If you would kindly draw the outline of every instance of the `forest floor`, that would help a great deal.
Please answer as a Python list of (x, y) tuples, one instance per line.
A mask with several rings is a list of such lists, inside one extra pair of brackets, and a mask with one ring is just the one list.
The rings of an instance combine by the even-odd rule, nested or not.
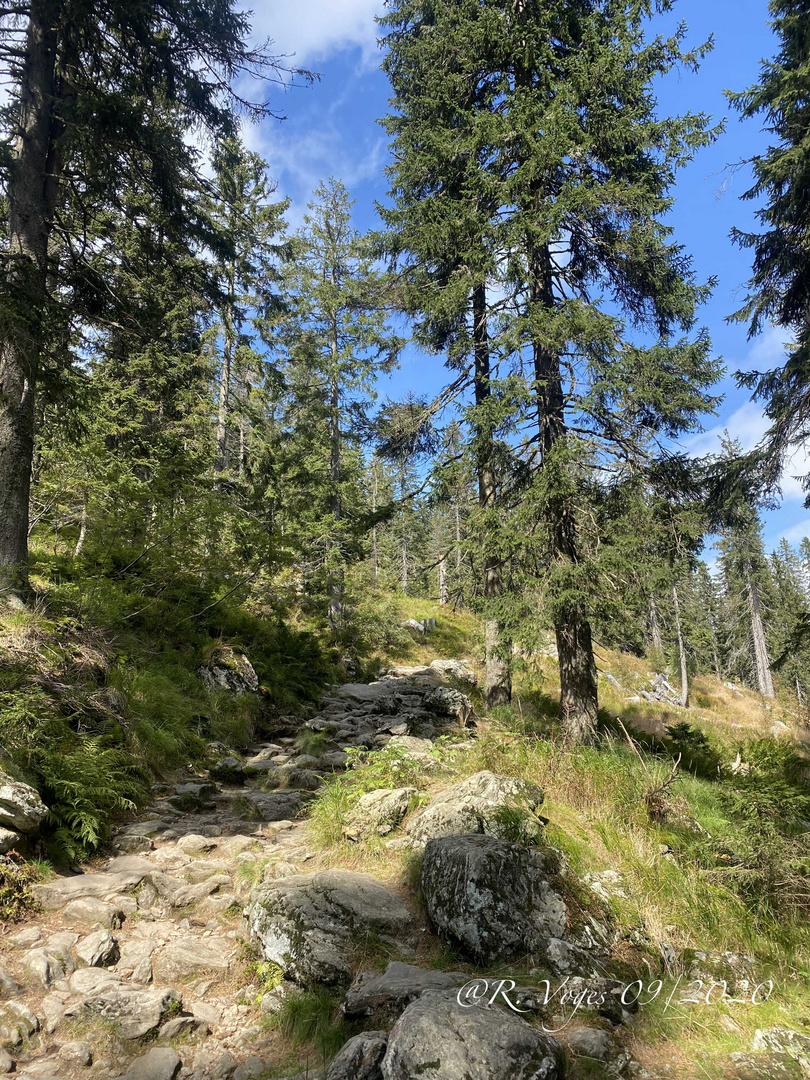
[[(555, 666), (552, 648), (518, 663), (514, 704), (487, 714), (474, 678), (481, 673), (476, 620), (414, 600), (404, 613), (413, 618), (438, 617), (437, 630), (372, 656), (364, 682), (331, 687), (317, 704), (248, 717), (244, 700), (216, 698), (222, 719), (205, 758), (166, 772), (137, 812), (116, 811), (111, 842), (84, 865), (45, 871), (33, 889), (37, 905), (0, 938), (4, 1001), (0, 1006), (0, 1068), (23, 1078), (128, 1077), (132, 1080), (245, 1080), (249, 1077), (320, 1076), (346, 1040), (369, 1028), (387, 1030), (395, 1017), (355, 1015), (346, 1005), (346, 986), (361, 973), (383, 973), (391, 962), (470, 977), (508, 974), (520, 984), (535, 985), (544, 976), (566, 979), (565, 968), (526, 960), (476, 965), (453, 935), (435, 933), (422, 886), (424, 835), (417, 821), (456, 787), (487, 774), (540, 786), (545, 795), (539, 815), (517, 801), (499, 821), (500, 836), (527, 849), (563, 854), (558, 888), (566, 906), (571, 948), (579, 949), (586, 924), (604, 939), (569, 971), (640, 987), (638, 1011), (581, 1012), (571, 1024), (553, 1010), (528, 1018), (559, 1030), (566, 1077), (772, 1077), (810, 1076), (810, 942), (802, 860), (808, 857), (804, 717), (789, 707), (710, 678), (694, 680), (691, 709), (639, 698), (656, 674), (643, 659), (599, 650), (603, 737), (599, 747), (564, 747), (554, 738)], [(369, 877), (409, 914), (407, 935), (358, 929), (337, 972), (322, 980), (277, 960), (250, 899), (333, 871)], [(407, 791), (394, 817), (368, 822), (364, 797), (380, 791)], [(582, 1027), (605, 1033), (596, 1058), (583, 1051)], [(336, 1080), (377, 1074), (333, 1071)], [(31, 637), (19, 634), (19, 654), (31, 648)]]

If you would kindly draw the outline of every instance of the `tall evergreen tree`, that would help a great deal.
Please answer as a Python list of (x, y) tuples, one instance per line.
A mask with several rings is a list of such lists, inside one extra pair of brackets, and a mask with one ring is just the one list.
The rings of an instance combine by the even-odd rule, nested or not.
[(768, 563), (762, 540), (762, 526), (756, 507), (739, 505), (736, 510), (736, 522), (725, 530), (718, 544), (730, 624), (730, 661), (737, 675), (751, 684), (765, 697), (775, 697), (766, 629), (766, 603), (772, 588)]
[(216, 453), (216, 469), (226, 475), (232, 465), (230, 420), (239, 395), (243, 398), (239, 406), (236, 472), (243, 472), (245, 455), (246, 400), (250, 375), (262, 364), (255, 347), (261, 328), (272, 321), (279, 302), (278, 285), (281, 279), (278, 260), (286, 251), (283, 235), (283, 216), (289, 204), (288, 200), (271, 202), (272, 186), (267, 177), (267, 166), (260, 156), (246, 150), (239, 136), (227, 137), (216, 149), (212, 161), (214, 177), (211, 190), (204, 202), (205, 212), (217, 237), (220, 255), (216, 269), (220, 291), (218, 306), (220, 319), (216, 329), (219, 353)]
[(368, 405), (373, 399), (376, 376), (394, 366), (402, 342), (388, 327), (386, 277), (376, 270), (366, 246), (351, 222), (352, 201), (342, 182), (332, 179), (318, 186), (295, 243), (293, 257), (287, 269), (285, 298), (287, 310), (278, 324), (278, 340), (285, 350), (287, 367), (299, 393), (294, 403), (294, 428), (310, 427), (306, 437), (318, 439), (322, 454), (322, 467), (310, 476), (313, 482), (320, 476), (320, 490), (326, 494), (326, 515), (322, 520), (323, 569), (325, 573), (329, 623), (336, 630), (343, 620), (343, 587), (346, 546), (357, 520), (346, 520), (347, 451), (369, 433)]
[[(595, 582), (576, 534), (594, 469), (607, 470), (616, 459), (643, 469), (653, 456), (659, 439), (689, 430), (714, 402), (707, 389), (718, 374), (705, 333), (687, 337), (707, 288), (694, 282), (687, 258), (662, 220), (672, 203), (670, 192), (675, 170), (712, 138), (705, 115), (658, 118), (651, 80), (678, 65), (695, 67), (706, 48), (684, 52), (681, 30), (669, 39), (644, 40), (645, 5), (600, 2), (535, 4), (399, 1), (386, 19), (390, 54), (405, 72), (402, 88), (394, 83), (401, 115), (390, 123), (395, 133), (414, 115), (413, 135), (398, 140), (394, 185), (422, 210), (409, 216), (406, 247), (424, 254), (444, 243), (451, 257), (436, 264), (451, 283), (437, 317), (456, 320), (462, 302), (486, 274), (497, 274), (503, 296), (496, 336), (500, 351), (510, 353), (524, 375), (531, 404), (524, 419), (533, 424), (528, 461), (534, 489), (518, 532), (546, 543), (544, 600), (556, 632), (560, 668), (562, 720), (568, 737), (579, 741), (594, 738), (598, 695), (589, 620)], [(456, 235), (444, 224), (467, 205)], [(653, 337), (653, 344), (634, 342), (632, 329)], [(425, 92), (417, 75), (434, 70)], [(447, 184), (440, 179), (447, 162), (452, 166)]]
[(769, 371), (738, 373), (738, 381), (754, 391), (754, 398), (763, 401), (771, 427), (765, 438), (760, 459), (771, 486), (777, 486), (790, 446), (810, 438), (810, 224), (810, 41), (808, 0), (770, 0), (771, 25), (781, 47), (773, 59), (761, 63), (759, 82), (745, 91), (727, 94), (731, 103), (745, 117), (762, 116), (774, 141), (765, 153), (753, 158), (754, 183), (742, 198), (765, 202), (756, 213), (765, 230), (760, 233), (733, 230), (732, 237), (741, 247), (753, 250), (753, 270), (745, 303), (731, 318), (748, 323), (750, 336), (754, 336), (773, 323), (796, 342), (785, 346), (787, 355), (783, 364)]
[(499, 515), (496, 434), (503, 415), (493, 391), (495, 361), (490, 333), (491, 305), (488, 294), (496, 268), (491, 235), (498, 206), (497, 193), (485, 171), (497, 125), (493, 110), (493, 73), (488, 66), (488, 42), (499, 16), (496, 7), (468, 1), (433, 4), (405, 0), (392, 4), (384, 21), (388, 51), (382, 66), (391, 80), (395, 112), (383, 122), (393, 137), (394, 164), (389, 170), (395, 206), (380, 210), (388, 229), (386, 245), (399, 259), (409, 285), (404, 294), (409, 312), (417, 316), (417, 337), (428, 348), (447, 350), (449, 364), (463, 372), (471, 366), (474, 405), (465, 411), (475, 455), (479, 509), (476, 529), (481, 538), (486, 649), (486, 697), (489, 707), (511, 700), (509, 650), (498, 616), (503, 588), (501, 554), (498, 550)]
[[(44, 370), (53, 366), (49, 343), (65, 338), (61, 328), (74, 313), (92, 326), (116, 303), (100, 264), (104, 255), (111, 269), (118, 255), (115, 237), (101, 228), (99, 218), (134, 177), (150, 189), (153, 203), (170, 212), (171, 227), (190, 239), (195, 213), (189, 197), (195, 154), (182, 137), (182, 126), (200, 126), (217, 136), (231, 129), (236, 100), (228, 90), (231, 80), (243, 74), (266, 76), (276, 70), (270, 56), (247, 45), (248, 23), (229, 0), (202, 0), (192, 8), (180, 1), (134, 3), (118, 0), (99, 9), (74, 0), (24, 0), (14, 8), (19, 20), (3, 19), (0, 29), (0, 69), (12, 95), (2, 114), (6, 151), (2, 158), (2, 184), (9, 211), (0, 292), (0, 564), (5, 600), (20, 603), (26, 591), (29, 487), (34, 450), (36, 390)], [(56, 257), (69, 269), (55, 282)], [(181, 122), (166, 122), (169, 113)]]

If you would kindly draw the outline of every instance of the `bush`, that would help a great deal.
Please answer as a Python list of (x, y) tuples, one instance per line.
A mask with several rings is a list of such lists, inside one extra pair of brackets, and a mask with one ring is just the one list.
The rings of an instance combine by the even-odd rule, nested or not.
[(674, 757), (681, 756), (680, 766), (683, 770), (706, 779), (714, 779), (718, 778), (722, 756), (703, 731), (685, 722), (681, 722), (667, 727), (667, 735), (665, 745), (667, 752)]
[(31, 891), (31, 884), (38, 880), (39, 872), (36, 865), (24, 862), (16, 852), (12, 851), (0, 857), (0, 923), (18, 922), (40, 908)]

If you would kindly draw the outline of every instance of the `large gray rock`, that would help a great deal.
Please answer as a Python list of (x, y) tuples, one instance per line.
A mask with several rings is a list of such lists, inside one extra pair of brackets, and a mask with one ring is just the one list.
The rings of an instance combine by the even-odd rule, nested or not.
[(88, 897), (99, 898), (130, 892), (154, 869), (154, 864), (142, 857), (135, 855), (126, 855), (113, 858), (107, 865), (106, 872), (76, 875), (68, 877), (56, 878), (48, 882), (33, 885), (32, 890), (36, 898), (44, 908), (51, 910), (60, 909), (75, 899)]
[(204, 943), (189, 936), (185, 935), (154, 953), (152, 964), (154, 978), (167, 982), (181, 982), (203, 972), (213, 972), (222, 973), (228, 971), (232, 949), (226, 940), (211, 938)]
[(22, 839), (20, 833), (6, 828), (0, 827), (0, 854), (4, 854), (11, 850), (17, 848)]
[[(110, 982), (87, 994), (79, 1001), (71, 1004), (66, 1011), (65, 1016), (95, 1015), (108, 1022), (115, 1024), (120, 1038), (126, 1040), (140, 1038), (159, 1027), (164, 1014), (173, 1006), (181, 1002), (182, 998), (178, 991), (169, 988), (145, 989), (127, 984)], [(82, 969), (86, 971), (99, 971), (103, 969)], [(77, 973), (72, 977), (71, 988), (76, 977)]]
[(154, 1047), (132, 1062), (122, 1080), (173, 1080), (182, 1067), (182, 1063), (178, 1054), (172, 1048)]
[(250, 805), (250, 809), (245, 816), (268, 823), (278, 821), (291, 820), (297, 817), (306, 800), (305, 796), (296, 792), (265, 793), (252, 791), (247, 791), (244, 796), (245, 801)]
[(522, 807), (534, 812), (542, 803), (544, 796), (541, 788), (527, 782), (482, 771), (449, 787), (434, 797), (428, 807), (408, 823), (405, 830), (414, 840), (425, 841), (439, 837), (469, 833), (487, 833), (496, 835), (503, 830), (495, 818), (499, 807)]
[(36, 790), (28, 785), (15, 780), (5, 774), (0, 773), (0, 826), (26, 833), (35, 831), (48, 812), (47, 808)]
[(605, 1062), (609, 1057), (613, 1048), (613, 1044), (608, 1034), (602, 1029), (590, 1027), (579, 1027), (567, 1033), (567, 1041), (570, 1049), (579, 1055), (594, 1058)]
[(810, 1074), (810, 1036), (787, 1028), (775, 1027), (756, 1031), (752, 1041), (752, 1050), (759, 1051), (784, 1052), (796, 1058)]
[(36, 1015), (29, 1007), (19, 1002), (6, 1001), (0, 1005), (0, 1040), (14, 1047), (19, 1045), (23, 1040), (28, 1038), (39, 1030), (40, 1024)]
[(93, 897), (84, 897), (68, 902), (63, 911), (63, 916), (66, 923), (71, 924), (92, 926), (98, 924), (109, 929), (115, 929), (120, 928), (124, 920), (124, 912), (119, 906), (113, 903), (106, 903)]
[(348, 981), (351, 975), (351, 955), (358, 941), (370, 933), (392, 942), (405, 941), (413, 917), (397, 893), (368, 875), (342, 870), (329, 870), (301, 875), (293, 875), (270, 882), (254, 892), (245, 913), (251, 937), (261, 946), (265, 958), (279, 965), (289, 978), (303, 984), (321, 983), (332, 984)]
[(382, 1064), (383, 1080), (485, 1080), (561, 1080), (563, 1073), (560, 1047), (556, 1040), (530, 1025), (514, 1012), (497, 1007), (465, 1007), (459, 1004), (455, 991), (427, 991), (406, 1009), (389, 1035), (388, 1048)]
[(397, 961), (391, 961), (383, 974), (362, 971), (354, 980), (341, 1007), (346, 1016), (376, 1016), (387, 1019), (398, 1017), (405, 1007), (427, 990), (440, 990), (459, 989), (470, 979), (465, 973), (426, 970)]
[(361, 796), (349, 817), (343, 833), (350, 839), (357, 840), (372, 834), (386, 835), (394, 830), (402, 821), (406, 814), (412, 798), (417, 794), (417, 789), (412, 787), (395, 789), (378, 789)]
[(198, 669), (197, 674), (208, 690), (225, 689), (238, 696), (247, 693), (256, 693), (259, 688), (258, 676), (245, 654), (229, 646), (219, 646), (213, 650), (207, 662)]
[(337, 1054), (326, 1074), (326, 1080), (382, 1080), (381, 1064), (387, 1048), (388, 1034), (384, 1031), (370, 1031), (359, 1034), (348, 1041)]
[(75, 949), (77, 957), (90, 967), (104, 966), (115, 962), (119, 953), (117, 941), (108, 928), (102, 928), (87, 936)]
[(449, 687), (437, 687), (425, 697), (424, 704), (427, 709), (443, 717), (449, 717), (462, 724), (466, 724), (473, 716), (473, 707), (469, 698), (460, 691)]
[(483, 835), (461, 835), (432, 840), (425, 846), (421, 882), (424, 901), (430, 919), (439, 932), (461, 947), (480, 964), (491, 964), (531, 956), (538, 959), (549, 957), (552, 946), (563, 937), (566, 929), (566, 909), (562, 898), (549, 882), (553, 867), (551, 859), (538, 851)]
[(474, 687), (477, 686), (478, 680), (474, 671), (463, 661), (452, 659), (434, 659), (430, 665), (430, 669), (439, 673), (444, 676), (448, 676), (462, 682)]

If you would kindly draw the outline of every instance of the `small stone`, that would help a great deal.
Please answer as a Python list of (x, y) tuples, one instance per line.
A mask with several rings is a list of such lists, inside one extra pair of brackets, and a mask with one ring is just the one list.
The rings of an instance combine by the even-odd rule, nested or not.
[(216, 840), (199, 834), (188, 834), (179, 838), (176, 845), (178, 849), (188, 855), (206, 852), (214, 849), (217, 845)]
[(263, 1060), (256, 1056), (251, 1056), (233, 1072), (233, 1080), (251, 1080), (251, 1078), (260, 1076), (265, 1070), (266, 1066)]
[(603, 1061), (608, 1059), (613, 1045), (607, 1033), (597, 1028), (583, 1027), (571, 1031), (568, 1035), (568, 1045), (575, 1053)]
[(93, 1061), (93, 1056), (90, 1048), (87, 1043), (79, 1041), (72, 1041), (63, 1044), (59, 1049), (59, 1057), (68, 1064), (86, 1067), (91, 1065)]

